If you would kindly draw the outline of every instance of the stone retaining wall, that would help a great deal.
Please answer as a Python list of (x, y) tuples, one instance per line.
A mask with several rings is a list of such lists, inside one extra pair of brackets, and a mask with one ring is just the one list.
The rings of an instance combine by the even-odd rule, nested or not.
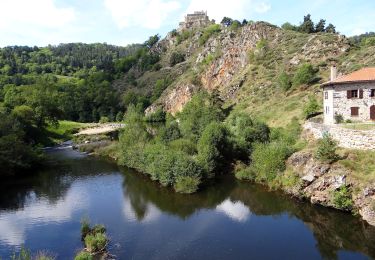
[(333, 139), (337, 141), (339, 146), (344, 148), (355, 149), (370, 150), (375, 149), (375, 130), (356, 130), (344, 128), (337, 125), (326, 125), (318, 123), (310, 122), (306, 122), (304, 125), (304, 129), (312, 133), (314, 137), (318, 139), (323, 137), (323, 133), (329, 133)]

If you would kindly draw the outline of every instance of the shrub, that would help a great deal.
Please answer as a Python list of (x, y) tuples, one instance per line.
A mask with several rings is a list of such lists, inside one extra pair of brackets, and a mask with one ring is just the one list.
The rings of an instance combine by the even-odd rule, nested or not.
[(173, 52), (171, 55), (169, 63), (172, 67), (177, 64), (182, 62), (185, 61), (185, 55), (181, 53), (177, 52)]
[(171, 141), (169, 144), (169, 146), (172, 150), (181, 151), (189, 155), (195, 155), (197, 152), (197, 147), (196, 143), (195, 143), (189, 139), (178, 139)]
[(99, 121), (99, 123), (103, 124), (104, 123), (108, 123), (110, 121), (108, 117), (102, 116)]
[(83, 218), (81, 221), (81, 235), (83, 239), (88, 233), (90, 233), (91, 230), (89, 220), (88, 218)]
[(84, 251), (79, 252), (75, 257), (74, 260), (93, 260), (93, 256), (88, 252)]
[(335, 123), (338, 124), (340, 124), (344, 122), (344, 119), (342, 115), (340, 114), (335, 114), (334, 119), (335, 119)]
[(305, 105), (303, 109), (304, 116), (307, 120), (308, 119), (316, 115), (320, 112), (320, 106), (318, 102), (315, 98), (314, 96), (310, 96), (308, 101)]
[(108, 242), (106, 235), (102, 233), (97, 233), (95, 234), (90, 234), (86, 235), (85, 239), (84, 239), (87, 250), (92, 253), (95, 252), (99, 252), (104, 250), (107, 244), (107, 240)]
[(284, 142), (272, 142), (270, 143), (259, 143), (254, 146), (253, 152), (251, 156), (251, 169), (256, 175), (256, 179), (263, 182), (270, 183), (275, 179), (278, 174), (285, 170), (285, 160), (293, 153), (293, 149)]
[(222, 169), (225, 159), (225, 150), (228, 149), (228, 143), (227, 139), (228, 133), (226, 128), (220, 123), (213, 122), (207, 126), (203, 132), (201, 137), (198, 142), (197, 148), (198, 152), (197, 160), (204, 170), (205, 170), (207, 177), (214, 177), (216, 172)]
[(147, 122), (164, 122), (166, 117), (166, 113), (164, 112), (162, 108), (158, 108), (154, 113), (148, 115), (145, 119)]
[(288, 91), (291, 88), (292, 84), (290, 77), (284, 70), (278, 77), (278, 81), (279, 85), (284, 91)]
[(318, 147), (316, 152), (315, 157), (320, 160), (330, 162), (335, 161), (338, 157), (336, 153), (337, 145), (336, 141), (333, 140), (329, 134), (325, 133), (322, 139), (320, 139), (318, 143)]
[(180, 130), (176, 121), (172, 121), (172, 122), (167, 125), (167, 126), (160, 129), (158, 135), (159, 140), (164, 143), (168, 143), (175, 140), (179, 139), (181, 136)]
[(233, 113), (226, 119), (225, 123), (228, 128), (231, 135), (232, 143), (234, 147), (234, 156), (239, 159), (246, 159), (250, 155), (253, 143), (256, 142), (267, 142), (269, 139), (270, 131), (269, 127), (265, 124), (253, 119), (246, 113), (241, 112), (239, 113)]
[(99, 224), (95, 225), (92, 229), (92, 233), (95, 234), (100, 233), (104, 234), (106, 231), (106, 230), (105, 226), (101, 224)]
[(317, 80), (316, 75), (317, 71), (311, 64), (307, 63), (303, 64), (297, 69), (297, 70), (293, 78), (293, 85), (295, 86), (299, 86), (303, 84), (310, 84), (316, 81)]
[(353, 206), (353, 202), (350, 190), (345, 186), (341, 186), (337, 191), (336, 189), (333, 193), (333, 203), (338, 209), (347, 210), (351, 210)]
[(201, 182), (199, 177), (185, 176), (179, 176), (181, 177), (177, 177), (176, 180), (174, 187), (177, 193), (178, 192), (188, 194), (190, 194), (196, 192), (198, 189), (198, 187)]
[(238, 179), (243, 180), (247, 180), (251, 181), (255, 180), (256, 175), (250, 167), (246, 167), (246, 168), (241, 169), (235, 172), (235, 177)]
[(199, 43), (201, 46), (205, 44), (207, 41), (212, 35), (221, 31), (220, 25), (216, 24), (213, 24), (209, 26), (203, 31), (203, 33), (199, 39)]

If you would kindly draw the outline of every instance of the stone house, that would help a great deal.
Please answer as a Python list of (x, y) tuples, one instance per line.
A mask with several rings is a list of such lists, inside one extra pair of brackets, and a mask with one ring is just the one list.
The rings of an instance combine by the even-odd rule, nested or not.
[(375, 68), (364, 68), (346, 75), (336, 77), (337, 73), (337, 69), (333, 66), (331, 69), (331, 76), (330, 81), (322, 84), (324, 104), (324, 123), (328, 125), (336, 123), (336, 116), (341, 115), (344, 120), (350, 120), (354, 122), (360, 122), (375, 121)]

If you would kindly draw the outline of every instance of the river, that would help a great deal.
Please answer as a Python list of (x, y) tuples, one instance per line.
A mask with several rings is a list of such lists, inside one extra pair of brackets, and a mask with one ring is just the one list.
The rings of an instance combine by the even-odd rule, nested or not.
[(26, 178), (10, 179), (0, 182), (0, 258), (6, 259), (23, 245), (35, 252), (42, 250), (50, 252), (59, 259), (73, 259), (75, 254), (83, 247), (80, 238), (80, 220), (86, 216), (94, 223), (105, 224), (110, 241), (109, 251), (119, 259), (321, 259), (368, 259), (375, 258), (375, 229), (356, 217), (337, 211), (296, 201), (278, 192), (271, 192), (261, 186), (237, 181), (231, 176), (223, 176), (209, 184), (195, 195), (180, 195), (167, 188), (161, 188), (157, 183), (150, 181), (147, 177), (128, 169), (120, 168), (114, 163), (101, 159), (86, 156), (67, 148), (51, 150), (48, 155), (59, 160), (46, 169)]

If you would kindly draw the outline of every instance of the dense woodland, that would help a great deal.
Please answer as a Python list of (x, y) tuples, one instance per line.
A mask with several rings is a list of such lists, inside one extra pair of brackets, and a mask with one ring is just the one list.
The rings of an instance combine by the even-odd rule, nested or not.
[[(129, 106), (139, 114), (143, 113), (145, 108), (160, 97), (162, 93), (174, 80), (170, 77), (164, 77), (153, 82), (152, 93), (141, 95), (134, 91), (114, 88), (113, 81), (117, 79), (125, 79), (136, 89), (136, 79), (146, 72), (158, 71), (162, 68), (159, 53), (151, 50), (161, 38), (156, 34), (142, 44), (136, 44), (125, 47), (121, 47), (105, 44), (93, 44), (73, 43), (42, 47), (12, 46), (0, 48), (0, 142), (0, 173), (10, 173), (36, 166), (42, 156), (39, 147), (45, 145), (42, 140), (48, 125), (57, 125), (61, 119), (82, 122), (97, 122), (104, 118), (110, 121), (122, 121)], [(213, 103), (212, 111), (204, 110), (208, 114), (196, 115), (197, 111), (192, 108), (179, 115), (181, 123), (176, 127), (176, 121), (170, 119), (164, 124), (165, 130), (156, 139), (147, 137), (147, 143), (151, 140), (163, 143), (156, 149), (165, 149), (172, 146), (191, 150), (182, 152), (187, 154), (190, 159), (196, 155), (204, 161), (199, 142), (205, 136), (204, 131), (213, 131), (219, 135), (229, 133), (227, 119), (231, 117)], [(287, 23), (281, 27), (285, 30), (291, 30), (303, 33), (337, 33), (333, 24), (325, 25), (326, 21), (322, 20), (315, 24), (311, 19), (311, 15), (307, 15), (298, 27)], [(351, 38), (354, 45), (375, 45), (374, 32)], [(220, 25), (215, 25), (203, 29), (199, 42), (201, 46), (213, 35), (220, 32)], [(196, 165), (198, 171), (206, 175), (199, 175), (199, 180), (204, 176), (209, 176), (210, 172), (216, 171), (216, 167), (207, 162)], [(279, 77), (280, 84), (287, 89), (293, 84), (300, 84), (297, 72), (293, 80), (286, 74)], [(234, 29), (252, 22), (245, 21), (241, 22), (225, 17), (221, 23), (222, 26)], [(307, 76), (308, 83), (313, 82), (315, 75), (314, 69), (308, 65), (303, 65), (301, 78)], [(183, 53), (175, 52), (170, 55), (169, 63), (171, 67), (186, 60)], [(241, 153), (242, 149), (232, 147), (238, 156), (230, 160), (239, 159), (246, 161), (251, 152)], [(178, 44), (192, 36), (187, 32), (179, 33), (173, 30)], [(123, 163), (151, 174), (155, 170), (143, 169), (139, 162)], [(148, 118), (149, 121), (159, 121), (166, 117), (159, 111), (153, 118)], [(223, 157), (228, 158), (220, 148), (216, 159), (219, 163)], [(226, 142), (236, 146), (254, 146), (250, 143)], [(246, 122), (253, 125), (253, 118), (237, 119)], [(129, 146), (137, 144), (129, 143), (123, 137), (122, 142)], [(212, 123), (218, 123), (207, 130), (204, 128)], [(200, 102), (197, 98), (190, 106), (195, 106)], [(148, 146), (150, 154), (156, 146)], [(258, 138), (269, 141), (270, 136)], [(231, 133), (229, 140), (237, 134)], [(195, 129), (199, 124), (202, 129)], [(210, 143), (216, 140), (205, 140)], [(133, 160), (138, 157), (132, 155)], [(195, 115), (195, 119), (189, 118)], [(146, 142), (143, 138), (140, 142)], [(198, 146), (192, 145), (198, 142)], [(312, 113), (316, 112), (314, 107)]]

